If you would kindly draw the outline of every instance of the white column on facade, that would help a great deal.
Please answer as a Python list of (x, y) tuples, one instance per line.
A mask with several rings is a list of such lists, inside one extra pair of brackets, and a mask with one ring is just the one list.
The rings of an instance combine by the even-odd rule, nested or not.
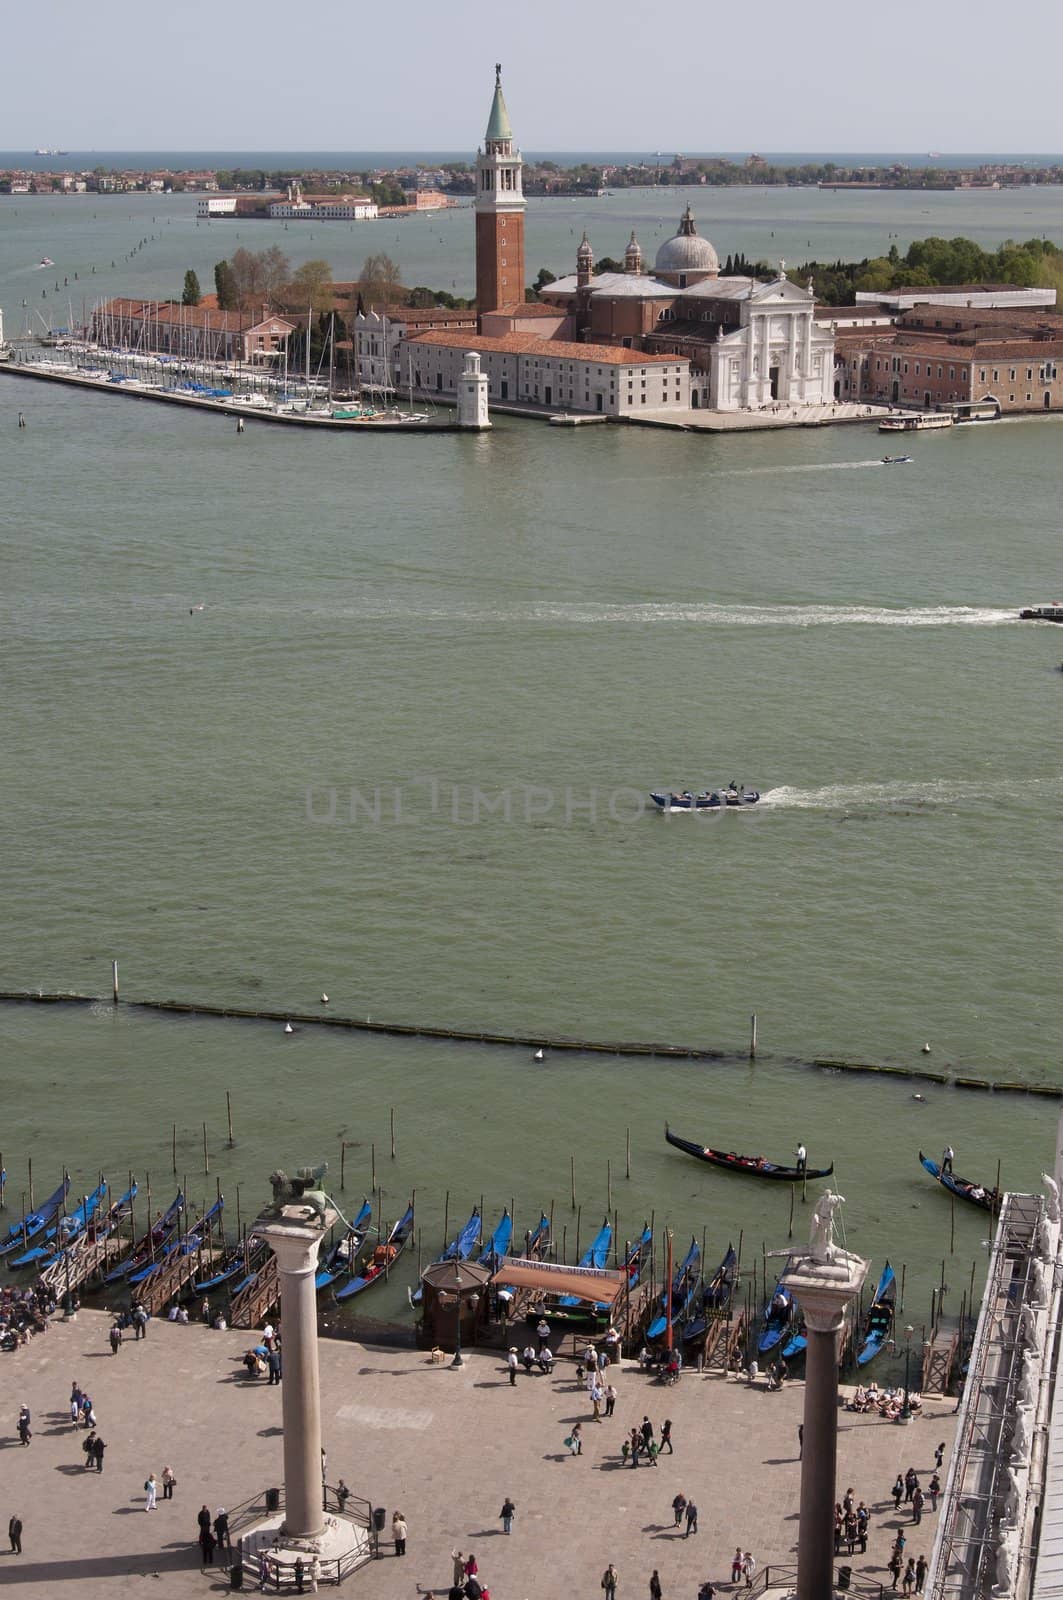
[(750, 405), (753, 401), (753, 390), (756, 350), (755, 336), (756, 332), (752, 304), (748, 308), (746, 361), (747, 367), (742, 398), (743, 404)]

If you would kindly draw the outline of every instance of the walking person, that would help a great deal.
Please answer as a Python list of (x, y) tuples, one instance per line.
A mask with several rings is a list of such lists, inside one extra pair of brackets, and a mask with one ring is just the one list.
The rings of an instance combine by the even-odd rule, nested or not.
[(109, 1333), (109, 1339), (112, 1356), (117, 1355), (122, 1346), (123, 1338), (121, 1329), (116, 1321), (111, 1326)]
[(804, 1434), (803, 1423), (799, 1423), (797, 1431), (799, 1448), (799, 1460), (803, 1459), (803, 1436)]
[(600, 1585), (605, 1595), (605, 1600), (615, 1600), (618, 1581), (618, 1574), (614, 1565), (610, 1563), (603, 1573)]
[(916, 1561), (915, 1574), (915, 1592), (918, 1594), (923, 1594), (928, 1567), (928, 1563), (924, 1555), (921, 1554)]
[(22, 1540), (23, 1524), (20, 1516), (16, 1513), (9, 1519), (9, 1532), (10, 1548), (12, 1553), (22, 1553)]
[(913, 1493), (912, 1499), (913, 1525), (919, 1525), (921, 1522), (922, 1513), (924, 1502), (924, 1496), (920, 1487), (917, 1484)]
[(672, 1502), (672, 1507), (674, 1515), (674, 1526), (678, 1527), (681, 1525), (687, 1504), (686, 1498), (681, 1491), (674, 1498)]
[(507, 1357), (507, 1361), (509, 1380), (510, 1386), (516, 1386), (518, 1367), (518, 1352), (517, 1347), (510, 1347)]
[(618, 1392), (614, 1385), (610, 1383), (606, 1386), (605, 1393), (605, 1413), (606, 1417), (611, 1417), (614, 1413), (616, 1401), (618, 1397)]
[(900, 1578), (902, 1565), (900, 1556), (898, 1552), (894, 1551), (887, 1566), (891, 1576), (891, 1590), (896, 1591)]
[(935, 1449), (935, 1467), (936, 1471), (940, 1471), (943, 1464), (943, 1460), (946, 1448), (946, 1444), (943, 1440)]
[(740, 1547), (736, 1547), (731, 1566), (731, 1584), (738, 1584), (742, 1576), (743, 1553)]
[(756, 1571), (756, 1562), (754, 1557), (750, 1551), (746, 1551), (743, 1557), (742, 1570), (746, 1588), (751, 1589)]
[(396, 1556), (404, 1556), (406, 1552), (406, 1546), (408, 1530), (407, 1525), (400, 1511), (396, 1510), (393, 1514), (392, 1521), (392, 1533), (394, 1541)]
[(91, 1469), (94, 1464), (94, 1452), (96, 1437), (95, 1432), (90, 1432), (86, 1437), (81, 1447), (85, 1457), (84, 1466), (85, 1470)]
[(918, 1476), (914, 1468), (910, 1466), (904, 1476), (904, 1500), (906, 1504), (910, 1502), (913, 1496), (915, 1490), (919, 1483)]
[(145, 1481), (144, 1487), (146, 1496), (146, 1501), (145, 1510), (150, 1511), (157, 1508), (157, 1481), (153, 1472)]
[(915, 1559), (910, 1557), (905, 1568), (902, 1581), (902, 1585), (905, 1596), (910, 1596), (915, 1582)]
[(505, 1535), (511, 1534), (513, 1518), (515, 1513), (516, 1507), (508, 1495), (504, 1501), (499, 1515), (503, 1524), (503, 1531)]
[(76, 1381), (72, 1386), (69, 1404), (69, 1412), (72, 1425), (76, 1427), (80, 1421), (82, 1392)]
[(282, 1360), (280, 1350), (273, 1348), (267, 1352), (268, 1386), (279, 1386), (282, 1379)]
[(905, 1479), (899, 1472), (891, 1491), (893, 1496), (895, 1511), (899, 1510), (905, 1493)]
[(207, 1528), (200, 1533), (199, 1539), (202, 1555), (202, 1567), (212, 1566), (214, 1554), (217, 1542), (209, 1523)]
[(649, 1583), (649, 1589), (651, 1600), (662, 1600), (662, 1587), (659, 1575), (658, 1570), (654, 1568)]
[(31, 1414), (28, 1407), (23, 1405), (20, 1410), (17, 1427), (19, 1439), (22, 1446), (28, 1447), (32, 1439), (31, 1422)]
[(599, 1384), (595, 1382), (590, 1391), (590, 1395), (593, 1409), (593, 1421), (602, 1422), (601, 1408), (604, 1397), (604, 1392)]
[(163, 1500), (172, 1500), (174, 1488), (176, 1484), (176, 1478), (171, 1465), (164, 1465), (162, 1476)]
[(938, 1497), (941, 1491), (940, 1479), (936, 1471), (931, 1478), (928, 1485), (928, 1491), (931, 1502), (931, 1511), (936, 1513)]
[(219, 1547), (231, 1553), (231, 1540), (229, 1528), (229, 1516), (224, 1506), (218, 1510), (213, 1521), (213, 1530)]
[(574, 1456), (582, 1455), (582, 1434), (581, 1423), (577, 1422), (572, 1428), (568, 1441), (570, 1454)]
[(654, 1432), (653, 1425), (648, 1416), (644, 1416), (640, 1430), (643, 1443), (643, 1448), (648, 1451), (650, 1442), (654, 1436)]
[(138, 1341), (146, 1338), (146, 1329), (149, 1318), (148, 1313), (144, 1306), (139, 1303), (133, 1307), (132, 1315), (135, 1331), (135, 1340)]
[(669, 1455), (674, 1454), (672, 1440), (672, 1422), (670, 1418), (666, 1418), (661, 1425), (660, 1448), (661, 1454), (667, 1448)]
[(698, 1510), (695, 1502), (692, 1500), (686, 1505), (685, 1516), (686, 1525), (684, 1534), (684, 1538), (689, 1537), (691, 1533), (697, 1534), (698, 1529)]
[(103, 1469), (104, 1455), (106, 1448), (105, 1442), (99, 1437), (97, 1437), (93, 1447), (93, 1457), (97, 1473), (102, 1473)]

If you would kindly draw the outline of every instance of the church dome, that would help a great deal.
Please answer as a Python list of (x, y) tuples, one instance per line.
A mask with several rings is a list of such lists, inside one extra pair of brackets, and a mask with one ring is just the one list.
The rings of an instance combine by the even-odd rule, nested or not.
[(711, 242), (698, 234), (689, 205), (681, 221), (678, 233), (665, 242), (658, 251), (655, 262), (655, 273), (663, 275), (697, 273), (713, 277), (719, 273), (719, 258)]

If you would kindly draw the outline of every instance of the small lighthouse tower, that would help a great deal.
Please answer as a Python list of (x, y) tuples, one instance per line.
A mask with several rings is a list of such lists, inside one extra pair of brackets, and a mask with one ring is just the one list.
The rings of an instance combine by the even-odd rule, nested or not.
[(479, 353), (468, 351), (464, 358), (464, 368), (458, 383), (458, 424), (463, 429), (485, 430), (491, 427), (488, 408), (488, 375), (481, 370), (481, 359)]

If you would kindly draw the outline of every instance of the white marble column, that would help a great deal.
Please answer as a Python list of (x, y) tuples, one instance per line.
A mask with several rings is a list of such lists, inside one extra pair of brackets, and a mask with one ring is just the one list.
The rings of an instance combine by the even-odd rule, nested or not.
[(836, 1249), (828, 1261), (809, 1254), (791, 1258), (782, 1282), (799, 1301), (807, 1329), (806, 1373), (798, 1551), (797, 1600), (830, 1600), (833, 1594), (834, 1514), (836, 1487), (838, 1381), (837, 1356), (838, 1338), (847, 1306), (856, 1298), (867, 1272), (868, 1262)]
[(316, 1540), (324, 1533), (321, 1455), (321, 1426), (317, 1318), (315, 1283), (319, 1249), (327, 1229), (302, 1222), (298, 1203), (285, 1208), (281, 1219), (256, 1223), (254, 1233), (267, 1242), (277, 1258), (280, 1287), (280, 1327), (283, 1353), (282, 1404), (285, 1505), (284, 1537), (288, 1540)]

